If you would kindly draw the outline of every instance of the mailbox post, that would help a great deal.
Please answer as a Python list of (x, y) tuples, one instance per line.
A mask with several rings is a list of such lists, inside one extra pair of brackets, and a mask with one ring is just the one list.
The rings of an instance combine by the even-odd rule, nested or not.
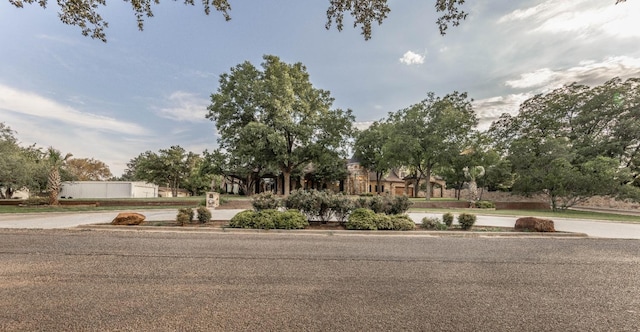
[(207, 192), (206, 205), (207, 208), (214, 209), (220, 205), (219, 201), (220, 197), (220, 194), (216, 192)]

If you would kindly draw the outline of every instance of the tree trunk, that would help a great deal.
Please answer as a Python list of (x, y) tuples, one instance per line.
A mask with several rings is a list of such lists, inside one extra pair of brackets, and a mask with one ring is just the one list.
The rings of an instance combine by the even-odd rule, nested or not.
[(283, 189), (283, 195), (286, 197), (288, 197), (290, 193), (290, 182), (291, 172), (289, 171), (282, 171), (284, 180)]
[(425, 199), (430, 201), (431, 197), (432, 184), (430, 180), (431, 178), (431, 171), (432, 173), (431, 167), (428, 167), (426, 171), (426, 182), (427, 180), (426, 187)]

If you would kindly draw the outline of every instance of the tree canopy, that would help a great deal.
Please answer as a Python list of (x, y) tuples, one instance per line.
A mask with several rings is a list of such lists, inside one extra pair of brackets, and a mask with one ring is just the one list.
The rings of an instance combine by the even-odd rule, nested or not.
[[(340, 32), (344, 26), (344, 17), (346, 13), (352, 17), (354, 28), (360, 27), (362, 36), (367, 40), (371, 38), (373, 23), (381, 24), (387, 17), (391, 10), (388, 4), (388, 0), (329, 0), (329, 6), (326, 13), (327, 17), (326, 29), (330, 29), (333, 23)], [(60, 20), (66, 24), (80, 27), (82, 35), (107, 42), (105, 29), (108, 28), (108, 22), (100, 15), (101, 7), (108, 5), (106, 0), (57, 0)], [(448, 26), (457, 26), (468, 14), (459, 8), (466, 0), (434, 0), (436, 11), (443, 14), (436, 22), (441, 34), (445, 34)], [(144, 19), (153, 17), (153, 6), (161, 4), (159, 0), (124, 0), (130, 3), (140, 31), (144, 29)], [(231, 4), (229, 0), (203, 0), (202, 4), (205, 14), (209, 15), (212, 9), (219, 12), (227, 21), (231, 20)], [(45, 9), (49, 4), (49, 0), (8, 0), (13, 5), (21, 9), (26, 4), (37, 4)], [(183, 0), (184, 4), (194, 6), (195, 0)]]
[(414, 180), (415, 196), (421, 179), (427, 179), (426, 199), (430, 199), (431, 191), (431, 184), (430, 179), (436, 167), (446, 165), (466, 147), (478, 121), (466, 93), (455, 92), (442, 97), (437, 97), (430, 92), (425, 100), (389, 115), (389, 121), (393, 127), (393, 131), (387, 147), (396, 163), (406, 166), (413, 172)]
[(150, 151), (145, 152), (132, 159), (127, 165), (127, 169), (123, 177), (129, 180), (140, 180), (149, 182), (161, 186), (165, 186), (170, 187), (173, 197), (177, 197), (179, 187), (180, 188), (188, 189), (192, 194), (201, 194), (205, 189), (209, 187), (210, 181), (204, 185), (202, 183), (208, 181), (200, 179), (201, 157), (193, 152), (188, 152), (183, 148), (179, 146), (172, 146), (167, 149), (160, 149), (158, 153)]
[(619, 196), (636, 192), (640, 175), (640, 79), (634, 78), (623, 81), (617, 78), (593, 88), (573, 83), (546, 94), (537, 95), (523, 103), (517, 116), (504, 115), (492, 125), (489, 131), (511, 164), (516, 175), (512, 190), (525, 194), (546, 193), (553, 208), (564, 209), (594, 195)]
[(286, 64), (274, 55), (264, 55), (261, 71), (248, 61), (240, 64), (220, 76), (218, 91), (211, 95), (211, 104), (208, 108), (207, 118), (215, 122), (220, 137), (218, 140), (221, 153), (230, 155), (228, 161), (242, 161), (240, 167), (251, 171), (271, 167), (279, 170), (284, 178), (283, 186), (285, 195), (289, 194), (291, 173), (298, 168), (319, 160), (324, 153), (345, 152), (346, 140), (351, 134), (351, 126), (354, 118), (350, 110), (331, 109), (333, 101), (328, 91), (314, 88), (304, 65), (300, 63)]

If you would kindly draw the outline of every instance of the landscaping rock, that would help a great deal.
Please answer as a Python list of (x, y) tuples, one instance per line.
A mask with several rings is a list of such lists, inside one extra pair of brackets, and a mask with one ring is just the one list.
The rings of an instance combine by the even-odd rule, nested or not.
[(142, 223), (144, 221), (146, 217), (144, 215), (137, 213), (119, 213), (113, 220), (111, 223), (113, 225), (138, 225)]
[(515, 230), (525, 230), (539, 232), (555, 232), (554, 223), (552, 220), (532, 217), (524, 217), (516, 220), (515, 226)]

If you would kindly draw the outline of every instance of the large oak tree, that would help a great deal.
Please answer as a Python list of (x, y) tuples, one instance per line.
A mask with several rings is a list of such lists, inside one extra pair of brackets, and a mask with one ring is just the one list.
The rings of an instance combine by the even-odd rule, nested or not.
[(331, 109), (333, 101), (328, 91), (313, 87), (304, 65), (300, 63), (286, 64), (274, 55), (265, 55), (260, 70), (248, 61), (240, 64), (220, 76), (218, 91), (211, 95), (211, 104), (208, 108), (207, 118), (215, 122), (220, 136), (218, 140), (222, 152), (234, 155), (233, 159), (252, 160), (255, 165), (274, 166), (282, 173), (284, 179), (283, 194), (289, 195), (291, 173), (296, 169), (319, 159), (324, 154), (339, 151), (345, 152), (346, 140), (350, 137), (354, 118), (350, 110)]

